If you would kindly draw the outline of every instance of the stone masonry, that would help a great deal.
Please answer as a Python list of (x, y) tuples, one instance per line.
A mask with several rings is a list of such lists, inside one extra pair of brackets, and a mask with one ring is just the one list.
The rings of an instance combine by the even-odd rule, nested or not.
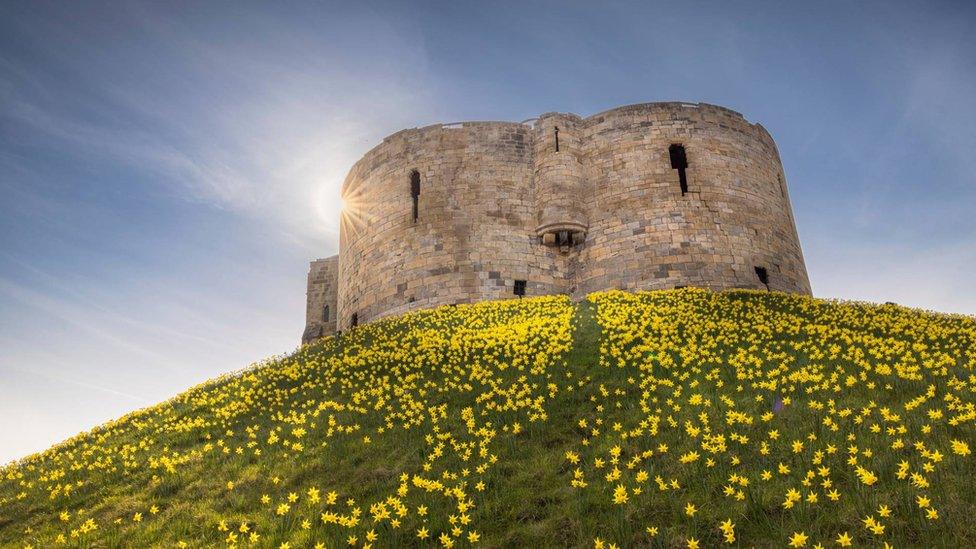
[(304, 343), (336, 332), (338, 285), (338, 269), (339, 265), (338, 256), (334, 256), (329, 258), (316, 260), (311, 263), (308, 276), (307, 289), (306, 327), (302, 337)]
[(308, 281), (307, 320), (303, 343), (380, 317), (436, 306), (515, 297), (524, 287), (524, 296), (563, 293), (577, 298), (602, 289), (648, 290), (692, 286), (714, 289), (750, 288), (807, 294), (811, 293), (778, 151), (768, 131), (733, 111), (709, 104), (647, 103), (617, 108), (585, 118), (572, 114), (548, 113), (528, 122), (468, 122), (403, 130), (388, 137), (353, 166), (341, 190), (347, 207), (342, 214), (339, 255), (312, 262)]

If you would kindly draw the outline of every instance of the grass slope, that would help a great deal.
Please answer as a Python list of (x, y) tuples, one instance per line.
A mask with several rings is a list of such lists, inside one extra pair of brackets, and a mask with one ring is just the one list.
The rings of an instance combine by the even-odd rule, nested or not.
[(222, 377), (0, 469), (0, 545), (14, 547), (131, 547), (562, 546), (755, 547), (915, 546), (976, 547), (974, 458), (976, 320), (887, 306), (830, 302), (780, 293), (683, 291), (595, 294), (580, 305), (558, 296), (444, 308), (378, 322), (236, 374)]

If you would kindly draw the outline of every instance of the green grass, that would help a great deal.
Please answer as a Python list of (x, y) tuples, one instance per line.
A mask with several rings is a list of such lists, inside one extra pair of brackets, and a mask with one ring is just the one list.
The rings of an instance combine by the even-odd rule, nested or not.
[[(716, 293), (687, 289), (667, 292), (598, 294), (577, 305), (558, 297), (497, 302), (420, 312), (363, 326), (340, 338), (327, 339), (249, 370), (215, 380), (0, 469), (0, 545), (14, 547), (172, 547), (177, 546), (340, 547), (370, 543), (374, 547), (473, 545), (521, 547), (610, 545), (668, 547), (725, 545), (719, 525), (727, 519), (735, 523), (733, 547), (782, 547), (798, 532), (809, 538), (805, 546), (835, 546), (838, 535), (848, 531), (857, 546), (976, 547), (976, 532), (968, 520), (976, 510), (973, 457), (951, 441), (974, 445), (976, 324), (971, 317), (941, 315), (902, 308), (755, 292)], [(783, 498), (789, 489), (799, 490), (803, 499), (787, 509)], [(916, 501), (927, 496), (939, 517), (930, 519)], [(898, 474), (899, 462), (922, 479), (923, 487)], [(870, 486), (857, 478), (859, 465), (879, 477)], [(323, 512), (357, 519), (340, 525), (322, 520)], [(869, 515), (885, 526), (881, 534), (863, 527)], [(628, 502), (614, 503), (614, 490), (622, 486)], [(707, 435), (724, 437), (719, 448), (704, 442)], [(700, 453), (698, 460), (682, 464), (680, 455)], [(654, 478), (681, 486), (662, 491)], [(841, 495), (831, 502), (824, 480)], [(698, 508), (693, 517), (684, 512), (689, 502)], [(572, 485), (578, 473), (587, 485)]]

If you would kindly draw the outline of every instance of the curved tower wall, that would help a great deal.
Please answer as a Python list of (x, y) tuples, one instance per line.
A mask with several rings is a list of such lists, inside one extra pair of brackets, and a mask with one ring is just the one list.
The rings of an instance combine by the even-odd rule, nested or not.
[[(565, 257), (539, 246), (533, 186), (533, 127), (519, 123), (477, 122), (445, 126), (439, 125), (398, 132), (376, 147), (354, 166), (342, 188), (348, 210), (341, 224), (339, 266), (340, 289), (338, 298), (340, 330), (351, 325), (354, 313), (358, 322), (415, 309), (513, 296), (515, 280), (526, 280), (526, 296), (566, 292)], [(413, 221), (410, 172), (417, 169), (421, 180), (417, 220)]]
[[(759, 124), (750, 124), (737, 112), (707, 104), (659, 103), (619, 108), (590, 117), (583, 135), (586, 177), (595, 183), (585, 195), (591, 222), (586, 243), (581, 252), (580, 293), (608, 288), (657, 289), (688, 285), (719, 289), (740, 287), (764, 289), (755, 267), (766, 269), (769, 289), (787, 292), (811, 293), (793, 220), (778, 152), (769, 134)], [(682, 194), (677, 170), (672, 167), (668, 152), (672, 144), (685, 147), (687, 192)]]
[[(659, 289), (690, 285), (715, 289), (750, 288), (811, 293), (778, 154), (770, 134), (733, 111), (708, 104), (651, 103), (618, 108), (585, 118), (571, 114), (547, 113), (531, 123), (477, 122), (410, 129), (391, 135), (354, 165), (342, 188), (345, 201), (336, 274), (338, 330), (383, 316), (442, 305), (514, 297), (518, 281), (525, 281), (525, 295), (564, 293), (578, 297), (603, 288)], [(685, 193), (670, 150), (672, 145), (684, 147)], [(419, 173), (418, 218), (413, 220), (412, 171)], [(555, 146), (555, 127), (559, 128), (559, 151)], [(768, 282), (762, 283), (757, 268), (763, 269)]]

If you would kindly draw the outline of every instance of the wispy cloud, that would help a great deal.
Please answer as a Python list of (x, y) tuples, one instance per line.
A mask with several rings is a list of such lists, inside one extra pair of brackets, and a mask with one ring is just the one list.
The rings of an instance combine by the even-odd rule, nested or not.
[(111, 395), (121, 397), (130, 401), (143, 405), (147, 405), (154, 404), (154, 402), (144, 397), (136, 395), (109, 387), (81, 380), (74, 379), (54, 373), (38, 371), (34, 369), (5, 365), (0, 366), (4, 370), (19, 372), (26, 375), (33, 376), (79, 388), (97, 391)]
[(49, 294), (40, 292), (0, 277), (0, 294), (6, 302), (16, 301), (25, 306), (39, 310), (48, 316), (55, 318), (68, 324), (80, 332), (103, 343), (133, 353), (145, 360), (144, 364), (166, 369), (173, 368), (173, 363), (166, 356), (137, 344), (128, 339), (119, 336), (116, 330), (103, 329), (98, 322), (93, 322), (99, 314), (97, 311), (85, 310), (53, 297)]
[[(57, 141), (72, 150), (136, 167), (187, 198), (272, 221), (304, 246), (321, 248), (323, 242), (338, 242), (339, 186), (352, 162), (390, 130), (416, 123), (434, 108), (434, 97), (423, 84), (428, 78), (425, 46), (386, 17), (365, 12), (315, 31), (266, 18), (260, 22), (261, 40), (227, 42), (215, 37), (207, 39), (159, 8), (143, 6), (128, 10), (127, 23), (146, 49), (165, 53), (165, 61), (150, 71), (136, 69), (144, 78), (119, 78), (113, 73), (100, 74), (99, 69), (115, 71), (115, 63), (126, 60), (116, 44), (78, 44), (78, 51), (67, 49), (50, 53), (61, 66), (87, 62), (94, 69), (82, 79), (88, 93), (98, 98), (85, 108), (96, 113), (64, 110), (62, 94), (77, 92), (60, 89), (60, 82), (3, 61), (6, 94), (2, 115), (13, 123)], [(374, 36), (370, 50), (377, 56), (358, 56), (342, 42), (360, 31)], [(48, 39), (71, 45), (74, 35), (72, 29), (54, 26)], [(244, 27), (255, 23), (245, 18)]]

